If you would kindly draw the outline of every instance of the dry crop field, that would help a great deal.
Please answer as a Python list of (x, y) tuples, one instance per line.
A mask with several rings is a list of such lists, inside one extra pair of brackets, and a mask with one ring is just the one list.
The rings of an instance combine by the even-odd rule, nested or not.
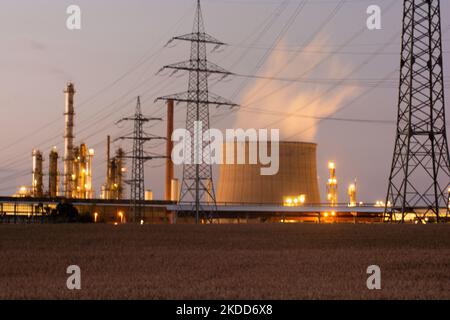
[[(274, 225), (210, 225), (204, 226), (182, 225), (171, 226), (99, 225), (0, 225), (0, 299), (380, 299), (450, 299), (450, 225), (415, 226), (411, 225)], [(382, 291), (371, 291), (366, 288), (367, 268), (371, 265), (379, 265), (382, 271)], [(80, 265), (82, 287), (81, 291), (69, 291), (66, 287), (68, 265)]]

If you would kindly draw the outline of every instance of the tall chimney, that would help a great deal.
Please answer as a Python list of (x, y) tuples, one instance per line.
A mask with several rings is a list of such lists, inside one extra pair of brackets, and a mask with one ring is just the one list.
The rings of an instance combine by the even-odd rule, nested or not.
[(107, 137), (107, 177), (108, 177), (110, 170), (109, 172), (110, 168), (110, 152), (111, 142), (111, 138), (109, 134)]
[(174, 129), (174, 100), (167, 100), (167, 133), (166, 156), (166, 170), (165, 193), (165, 201), (171, 201), (172, 197), (171, 190), (171, 184), (174, 177), (174, 164), (172, 160), (172, 153), (173, 147), (172, 136)]
[(74, 101), (75, 89), (73, 83), (68, 83), (64, 92), (65, 94), (65, 133), (64, 137), (65, 141), (64, 160), (64, 194), (66, 198), (72, 198), (74, 186), (72, 177), (73, 173), (74, 156), (73, 152), (74, 144), (73, 146), (74, 136), (73, 130), (74, 128)]
[(50, 152), (49, 159), (49, 197), (52, 198), (56, 198), (58, 195), (58, 160), (59, 156), (55, 146), (55, 148)]

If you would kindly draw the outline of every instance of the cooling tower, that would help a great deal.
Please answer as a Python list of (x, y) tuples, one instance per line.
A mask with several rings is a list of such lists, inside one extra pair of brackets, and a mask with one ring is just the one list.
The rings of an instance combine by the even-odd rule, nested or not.
[[(280, 150), (279, 171), (276, 175), (270, 176), (261, 175), (261, 168), (266, 166), (262, 166), (259, 162), (255, 165), (247, 164), (227, 164), (221, 165), (218, 187), (217, 203), (231, 203), (276, 204), (281, 205), (286, 197), (293, 197), (301, 195), (305, 195), (305, 203), (310, 204), (317, 204), (321, 203), (318, 183), (316, 158), (317, 144), (297, 142), (280, 142), (279, 145)], [(245, 153), (248, 164), (249, 154), (249, 143), (246, 143)]]

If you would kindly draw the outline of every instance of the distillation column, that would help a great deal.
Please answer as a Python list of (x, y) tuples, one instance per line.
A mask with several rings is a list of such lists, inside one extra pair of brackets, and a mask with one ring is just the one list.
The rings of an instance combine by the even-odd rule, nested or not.
[(54, 198), (58, 197), (59, 190), (58, 189), (59, 184), (58, 177), (59, 176), (58, 169), (58, 162), (59, 156), (57, 151), (56, 148), (52, 148), (54, 149), (50, 152), (49, 159), (49, 196), (50, 198)]
[(333, 162), (329, 162), (328, 166), (330, 174), (327, 185), (327, 195), (328, 203), (333, 206), (337, 205), (338, 203), (338, 183), (336, 175), (336, 164)]
[(64, 137), (65, 141), (64, 160), (64, 194), (66, 198), (72, 198), (74, 190), (74, 174), (73, 170), (74, 166), (74, 147), (73, 143), (74, 139), (74, 135), (73, 131), (74, 127), (74, 101), (75, 89), (73, 83), (68, 83), (66, 88), (64, 92), (65, 94), (65, 133)]
[(43, 157), (42, 153), (38, 150), (34, 150), (32, 155), (33, 157), (33, 162), (32, 183), (32, 196), (36, 198), (42, 198), (43, 196)]

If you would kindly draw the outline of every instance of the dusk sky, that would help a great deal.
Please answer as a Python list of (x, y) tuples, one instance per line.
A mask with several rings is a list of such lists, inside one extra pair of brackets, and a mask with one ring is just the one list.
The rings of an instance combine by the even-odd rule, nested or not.
[[(360, 201), (374, 202), (385, 198), (393, 150), (398, 93), (402, 0), (326, 0), (290, 1), (282, 8), (282, 0), (202, 0), (206, 32), (230, 45), (217, 52), (209, 52), (209, 59), (237, 74), (282, 78), (299, 78), (298, 82), (251, 80), (241, 77), (232, 77), (216, 85), (215, 76), (210, 81), (210, 90), (243, 105), (240, 111), (211, 109), (212, 126), (220, 129), (233, 128), (280, 128), (283, 140), (318, 142), (319, 183), (324, 201), (328, 159), (337, 161), (341, 202), (347, 201), (346, 191), (348, 184), (357, 178)], [(0, 174), (0, 194), (12, 195), (20, 185), (31, 185), (31, 153), (34, 148), (40, 149), (47, 159), (52, 146), (57, 146), (62, 157), (64, 126), (64, 86), (69, 81), (74, 81), (77, 92), (75, 102), (76, 144), (84, 142), (96, 150), (94, 179), (97, 196), (104, 181), (106, 134), (112, 135), (113, 139), (132, 132), (132, 124), (117, 127), (114, 122), (134, 112), (136, 96), (142, 96), (144, 114), (164, 117), (164, 104), (152, 102), (159, 96), (186, 91), (188, 76), (181, 73), (170, 77), (168, 72), (155, 75), (162, 66), (189, 59), (189, 46), (185, 43), (175, 43), (163, 48), (171, 37), (191, 32), (194, 15), (195, 0), (69, 0), (2, 0), (0, 6)], [(450, 1), (441, 1), (446, 89), (449, 89), (450, 65)], [(162, 196), (164, 171), (162, 160), (147, 163), (146, 188), (154, 191), (156, 199)], [(382, 7), (382, 30), (369, 31), (366, 26), (366, 8), (374, 3)], [(80, 6), (82, 13), (82, 30), (72, 32), (66, 28), (66, 8), (72, 4)], [(184, 105), (178, 105), (176, 111), (176, 126), (183, 126), (186, 109)], [(148, 132), (165, 135), (165, 122), (148, 128)], [(148, 151), (164, 153), (164, 146), (155, 143)], [(117, 141), (114, 146), (131, 150), (131, 145)], [(282, 14), (276, 19), (271, 19), (278, 10)], [(449, 95), (447, 90), (447, 115), (449, 108)]]

